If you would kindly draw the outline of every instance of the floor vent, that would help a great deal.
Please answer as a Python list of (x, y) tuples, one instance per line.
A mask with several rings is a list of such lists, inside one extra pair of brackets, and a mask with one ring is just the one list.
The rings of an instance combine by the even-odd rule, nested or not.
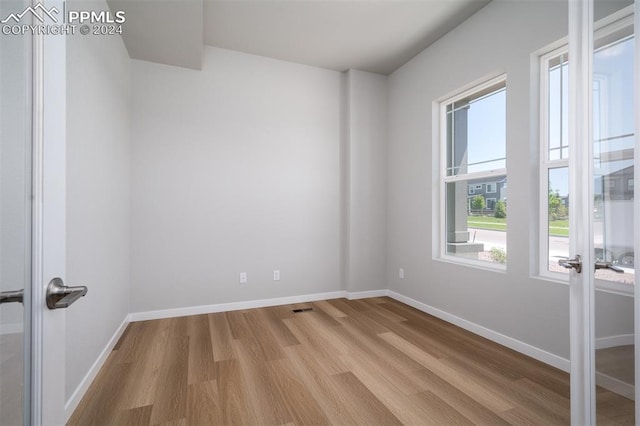
[(293, 309), (292, 312), (295, 313), (301, 313), (306, 312), (313, 311), (313, 308), (301, 308), (297, 309)]

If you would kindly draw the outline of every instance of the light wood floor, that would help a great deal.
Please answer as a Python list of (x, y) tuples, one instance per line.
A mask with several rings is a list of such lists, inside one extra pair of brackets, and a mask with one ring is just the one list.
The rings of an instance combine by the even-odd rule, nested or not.
[[(335, 424), (339, 425), (524, 424), (552, 425), (569, 423), (569, 383), (567, 374), (388, 298), (375, 298), (355, 301), (340, 299), (304, 304), (131, 323), (70, 420), (69, 425), (115, 424), (120, 425)], [(599, 388), (598, 420), (611, 424), (633, 423), (633, 402)], [(311, 306), (313, 311), (294, 314), (291, 309)]]

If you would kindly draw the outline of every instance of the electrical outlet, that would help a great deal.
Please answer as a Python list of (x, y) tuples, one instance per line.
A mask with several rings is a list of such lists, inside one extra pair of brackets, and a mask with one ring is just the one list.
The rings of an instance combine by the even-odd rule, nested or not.
[(399, 268), (398, 273), (400, 279), (404, 279), (404, 268)]
[(273, 273), (273, 280), (275, 281), (279, 281), (280, 279), (280, 271), (278, 270), (274, 270)]
[(241, 272), (239, 275), (239, 281), (242, 285), (243, 284), (247, 283), (247, 273), (245, 272)]

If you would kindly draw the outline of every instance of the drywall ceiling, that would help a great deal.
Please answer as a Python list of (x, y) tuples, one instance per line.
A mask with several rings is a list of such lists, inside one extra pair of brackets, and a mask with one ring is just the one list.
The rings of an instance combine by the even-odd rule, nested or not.
[(122, 37), (131, 58), (195, 69), (200, 69), (202, 64), (203, 39), (203, 0), (106, 0), (112, 12), (121, 10), (125, 12), (126, 21), (123, 25)]
[(275, 1), (204, 1), (204, 42), (208, 45), (337, 70), (355, 69), (383, 74), (389, 74), (487, 4), (489, 0), (361, 0), (357, 1), (341, 0), (312, 1), (306, 0)]
[(201, 68), (203, 44), (341, 71), (355, 69), (383, 74), (389, 74), (487, 4), (489, 0), (217, 0), (107, 0), (112, 10), (124, 10), (126, 14), (123, 39), (132, 58), (197, 69)]

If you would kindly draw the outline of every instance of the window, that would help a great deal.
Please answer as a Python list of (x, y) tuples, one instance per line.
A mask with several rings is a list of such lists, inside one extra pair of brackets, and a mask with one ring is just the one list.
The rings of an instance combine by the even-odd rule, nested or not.
[(543, 125), (541, 133), (542, 147), (541, 160), (541, 206), (542, 260), (541, 273), (546, 274), (568, 274), (568, 270), (558, 266), (558, 260), (569, 256), (568, 236), (569, 232), (569, 180), (568, 157), (569, 153), (568, 134), (568, 60), (567, 47), (565, 46), (542, 57), (541, 121)]
[[(444, 166), (441, 171), (442, 199), (440, 249), (441, 257), (466, 263), (498, 266), (506, 261), (506, 78), (502, 75), (439, 103), (442, 124), (441, 143)], [(487, 199), (482, 193), (485, 188), (494, 195)], [(502, 182), (502, 192), (496, 182)]]
[[(633, 217), (633, 176), (633, 150), (634, 138), (632, 97), (628, 96), (628, 88), (633, 86), (633, 48), (634, 42), (632, 17), (625, 17), (614, 23), (598, 29), (594, 42), (595, 48), (593, 59), (593, 112), (594, 198), (593, 224), (594, 234), (594, 253), (596, 260), (610, 262), (624, 268), (624, 275), (601, 270), (596, 271), (597, 287), (626, 291), (619, 287), (632, 284), (634, 279), (633, 260), (633, 247), (628, 230)], [(566, 45), (541, 56), (541, 101), (540, 115), (541, 119), (540, 216), (540, 275), (567, 280), (568, 271), (558, 265), (558, 259), (569, 256), (569, 219), (570, 205), (568, 156), (571, 148), (568, 141), (568, 72), (570, 63)]]

